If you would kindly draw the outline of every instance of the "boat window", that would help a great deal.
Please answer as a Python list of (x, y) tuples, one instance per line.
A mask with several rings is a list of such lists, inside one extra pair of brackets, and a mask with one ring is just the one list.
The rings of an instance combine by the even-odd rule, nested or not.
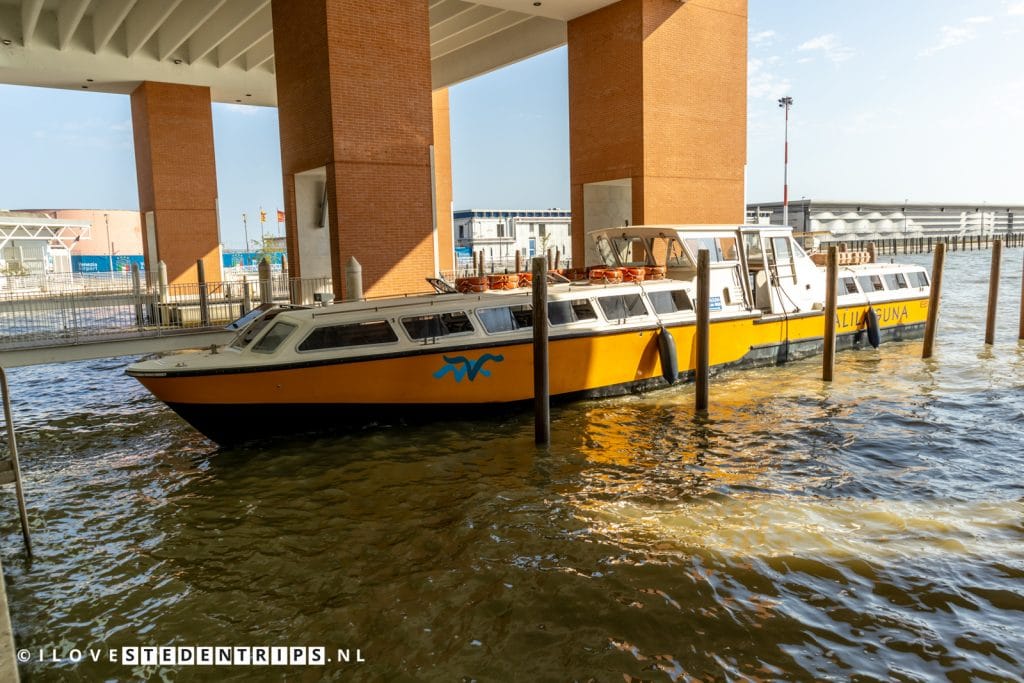
[(485, 329), (489, 334), (514, 331), (519, 329), (532, 327), (532, 305), (527, 305), (499, 307), (501, 308), (478, 309), (476, 313)]
[(673, 239), (668, 242), (668, 252), (666, 260), (666, 266), (670, 268), (678, 268), (691, 269), (695, 268), (689, 256), (679, 241)]
[(402, 319), (402, 324), (406, 331), (413, 340), (425, 340), (445, 336), (469, 334), (473, 333), (474, 329), (466, 313), (462, 311), (411, 317)]
[(719, 238), (707, 237), (693, 238), (686, 239), (687, 245), (695, 256), (700, 249), (707, 249), (709, 253), (709, 261), (713, 263), (738, 260), (738, 253), (736, 249), (736, 240), (732, 237), (723, 237)]
[(669, 291), (664, 291), (648, 292), (648, 296), (657, 314), (670, 314), (679, 312), (692, 310), (692, 305), (689, 298), (684, 290), (673, 290)]
[(398, 342), (398, 338), (388, 321), (380, 320), (348, 324), (332, 325), (315, 328), (298, 346), (298, 351), (308, 351)]
[(762, 247), (760, 233), (752, 232), (743, 234), (744, 243), (747, 253), (748, 264), (755, 265), (763, 265), (764, 255)]
[(854, 277), (844, 277), (840, 279), (840, 289), (842, 294), (855, 294), (859, 291)]
[(622, 266), (629, 267), (640, 267), (654, 263), (650, 247), (645, 239), (640, 237), (629, 238), (623, 237), (621, 238), (613, 238), (612, 243), (619, 262)]
[(548, 314), (549, 320), (552, 325), (558, 325), (567, 324), (584, 320), (593, 320), (597, 318), (596, 314), (588, 299), (577, 299), (569, 301), (553, 301), (548, 303)]
[(647, 315), (647, 310), (639, 294), (627, 294), (629, 295), (607, 296), (598, 298), (598, 301), (606, 317), (610, 320), (620, 320), (628, 318)]
[(294, 324), (283, 322), (279, 322), (272, 326), (268, 331), (252, 348), (253, 352), (269, 354), (275, 352), (284, 340), (298, 327)]
[(884, 277), (888, 289), (892, 290), (905, 288), (909, 287), (906, 280), (902, 273), (895, 273), (893, 274), (885, 274)]
[(602, 260), (606, 266), (615, 267), (618, 265), (616, 261), (613, 248), (609, 240), (606, 237), (602, 236), (597, 239), (597, 250)]
[(862, 276), (858, 276), (858, 280), (863, 291), (866, 293), (877, 291), (883, 291), (884, 287), (882, 283), (882, 279), (877, 275), (864, 275)]
[(267, 325), (271, 321), (283, 310), (281, 309), (266, 311), (262, 316), (257, 318), (238, 334), (231, 344), (232, 347), (241, 349), (248, 345)]
[(923, 271), (916, 271), (908, 274), (910, 281), (912, 287), (926, 287), (929, 283), (927, 274)]

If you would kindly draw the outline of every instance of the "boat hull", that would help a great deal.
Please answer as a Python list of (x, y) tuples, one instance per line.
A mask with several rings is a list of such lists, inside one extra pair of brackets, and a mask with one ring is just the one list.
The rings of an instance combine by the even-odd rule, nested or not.
[[(455, 348), (426, 345), (416, 352), (367, 358), (319, 360), (281, 366), (173, 373), (157, 376), (135, 376), (156, 396), (211, 440), (225, 445), (272, 435), (350, 429), (372, 424), (460, 419), (518, 409), (532, 401), (532, 344), (528, 338), (505, 344), (477, 343)], [(553, 337), (550, 346), (550, 383), (552, 399), (564, 401), (639, 392), (666, 386), (662, 371), (656, 327)], [(748, 367), (776, 364), (821, 353), (825, 317), (819, 311), (780, 317), (750, 316), (712, 321), (710, 359), (713, 368)], [(915, 338), (922, 334), (928, 299), (915, 299), (874, 305), (883, 341)], [(837, 314), (837, 344), (840, 349), (868, 344), (863, 323), (867, 305), (842, 307)], [(680, 380), (693, 378), (695, 324), (666, 325), (676, 344)]]

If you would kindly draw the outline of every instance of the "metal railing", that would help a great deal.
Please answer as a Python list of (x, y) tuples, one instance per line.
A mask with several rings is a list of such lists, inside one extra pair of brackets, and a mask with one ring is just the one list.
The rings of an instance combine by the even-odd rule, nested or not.
[(265, 280), (245, 277), (241, 280), (145, 287), (129, 274), (127, 278), (107, 279), (102, 285), (68, 288), (53, 288), (51, 280), (46, 291), (22, 287), (9, 289), (0, 287), (0, 347), (34, 346), (44, 344), (72, 344), (133, 336), (157, 336), (191, 328), (222, 326), (240, 317), (254, 307), (266, 302), (312, 303), (317, 300), (329, 301), (333, 298), (331, 278), (299, 279), (276, 274)]

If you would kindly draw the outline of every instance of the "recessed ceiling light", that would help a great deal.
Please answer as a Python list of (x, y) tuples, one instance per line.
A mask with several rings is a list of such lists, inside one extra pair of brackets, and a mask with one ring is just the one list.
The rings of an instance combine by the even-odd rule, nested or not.
[(246, 97), (250, 97), (253, 95), (250, 93), (246, 93)]
[(89, 87), (88, 85), (84, 85), (84, 84), (80, 87), (83, 89), (88, 89)]
[(239, 99), (236, 99), (235, 102), (237, 103), (239, 103), (243, 100)]
[(12, 45), (12, 40), (10, 39), (6, 39), (6, 38), (1, 41), (4, 46), (8, 46)]
[(539, 1), (535, 1), (534, 3), (533, 1), (533, 6), (537, 7), (541, 6), (542, 3)]
[(183, 63), (183, 60), (179, 58), (177, 58), (173, 60), (173, 62), (174, 64), (179, 65)]
[(87, 78), (86, 81), (90, 83), (95, 81), (93, 80), (95, 79), (90, 78)]

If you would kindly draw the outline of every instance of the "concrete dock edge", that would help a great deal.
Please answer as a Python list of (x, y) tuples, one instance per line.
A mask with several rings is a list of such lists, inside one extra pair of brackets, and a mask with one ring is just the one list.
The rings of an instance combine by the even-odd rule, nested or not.
[(0, 681), (16, 683), (20, 680), (15, 655), (15, 645), (6, 592), (5, 582), (3, 576), (2, 565), (0, 565)]

